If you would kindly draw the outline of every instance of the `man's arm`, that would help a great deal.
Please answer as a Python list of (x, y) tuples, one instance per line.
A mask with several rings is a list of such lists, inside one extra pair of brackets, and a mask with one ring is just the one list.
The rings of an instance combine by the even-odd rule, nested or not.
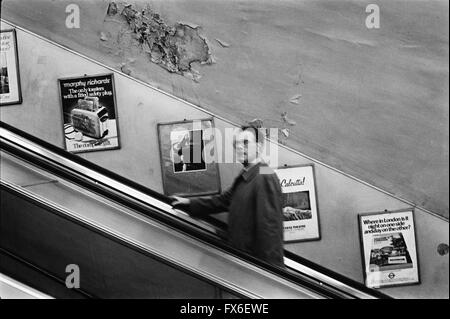
[(278, 179), (274, 174), (263, 174), (256, 177), (259, 179), (257, 187), (255, 220), (256, 224), (255, 253), (257, 257), (277, 266), (284, 267), (283, 228), (282, 199), (281, 190)]
[(212, 196), (200, 197), (190, 199), (189, 208), (190, 213), (192, 216), (199, 217), (222, 212), (227, 211), (231, 201), (233, 190), (233, 188), (231, 187), (221, 194)]
[(233, 186), (221, 194), (212, 196), (199, 197), (195, 198), (184, 198), (173, 196), (174, 202), (172, 202), (172, 207), (182, 209), (189, 213), (191, 216), (198, 217), (206, 216), (207, 215), (227, 211), (231, 201), (233, 190)]

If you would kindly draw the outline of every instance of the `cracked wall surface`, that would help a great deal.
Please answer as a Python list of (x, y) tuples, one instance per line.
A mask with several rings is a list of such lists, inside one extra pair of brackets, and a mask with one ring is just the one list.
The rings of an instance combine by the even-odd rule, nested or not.
[[(182, 76), (152, 62), (122, 12), (118, 2), (107, 11), (112, 0), (4, 0), (1, 13), (17, 24), (187, 101), (241, 124), (256, 117), (263, 119), (265, 124), (283, 128), (280, 137), (286, 145), (367, 182), (431, 210), (448, 218), (449, 207), (448, 164), (448, 14), (448, 1), (406, 1), (379, 0), (384, 13), (396, 17), (383, 24), (381, 30), (369, 30), (364, 26), (365, 5), (358, 1), (307, 0), (303, 1), (249, 0), (218, 1), (208, 0), (127, 0), (138, 13), (148, 4), (164, 21), (167, 26), (175, 26), (177, 22), (197, 29), (197, 33), (207, 41), (214, 64), (191, 62), (189, 71), (182, 71)], [(79, 4), (82, 20), (79, 29), (67, 29), (64, 18), (66, 6), (73, 3)], [(279, 116), (287, 111), (288, 120)]]
[(181, 74), (192, 71), (191, 64), (195, 62), (203, 64), (208, 64), (212, 63), (210, 51), (206, 39), (199, 35), (199, 27), (193, 27), (189, 25), (181, 23), (176, 23), (173, 25), (166, 24), (159, 14), (153, 10), (148, 4), (144, 9), (140, 10), (136, 7), (126, 3), (121, 3), (111, 2), (108, 7), (107, 14), (110, 18), (119, 15), (125, 19), (134, 34), (134, 38), (143, 50), (148, 56), (151, 62), (156, 63), (170, 72)]

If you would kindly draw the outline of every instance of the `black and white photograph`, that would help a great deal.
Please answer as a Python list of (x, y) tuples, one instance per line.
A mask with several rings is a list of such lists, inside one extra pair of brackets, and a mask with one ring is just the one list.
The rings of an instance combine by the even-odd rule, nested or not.
[(372, 247), (370, 252), (369, 271), (373, 272), (377, 270), (391, 270), (398, 269), (413, 268), (412, 260), (410, 255), (403, 235), (400, 231), (396, 233), (390, 233), (383, 235), (374, 235), (373, 240)]
[(283, 193), (283, 213), (285, 221), (289, 221), (307, 219), (311, 219), (312, 216), (309, 191), (298, 191), (300, 192), (288, 193)]
[(113, 74), (100, 75), (59, 79), (59, 83), (64, 126), (63, 126), (66, 150), (73, 153), (77, 153), (104, 150), (119, 148), (119, 141), (118, 126)]
[(1, 40), (0, 49), (0, 106), (4, 105), (19, 104), (22, 102), (22, 96), (20, 82), (19, 66), (17, 46), (17, 38), (15, 29), (4, 30), (2, 29), (0, 33), (0, 42)]
[(8, 74), (7, 59), (6, 54), (5, 52), (1, 52), (1, 60), (0, 58), (1, 63), (0, 76), (1, 85), (0, 90), (0, 94), (6, 94), (10, 93), (9, 79)]
[[(186, 131), (182, 130), (180, 131), (173, 131), (170, 133), (173, 167), (173, 172), (177, 173), (181, 172), (204, 171), (206, 170), (206, 164), (204, 160), (204, 149), (203, 130), (194, 130)], [(194, 160), (194, 156), (198, 156), (198, 160)]]
[[(146, 316), (169, 318), (282, 318), (281, 310), (297, 316), (322, 309), (321, 299), (387, 299), (396, 312), (381, 304), (364, 307), (380, 317), (397, 313), (409, 316), (396, 299), (449, 299), (449, 200), (450, 196), (449, 81), (449, 0), (0, 0), (0, 316), (6, 299), (112, 299), (140, 299), (148, 302)], [(352, 306), (337, 312), (327, 306), (332, 314), (347, 314)], [(308, 310), (302, 300), (317, 299)]]

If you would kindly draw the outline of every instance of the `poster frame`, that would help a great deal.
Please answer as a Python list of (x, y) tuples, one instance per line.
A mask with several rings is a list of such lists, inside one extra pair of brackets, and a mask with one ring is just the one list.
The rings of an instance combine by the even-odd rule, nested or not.
[[(364, 281), (364, 285), (369, 288), (374, 289), (379, 289), (399, 287), (417, 285), (421, 285), (419, 250), (417, 244), (416, 230), (415, 217), (415, 212), (414, 207), (410, 207), (412, 208), (407, 208), (388, 211), (387, 209), (383, 211), (360, 213), (357, 215), (358, 221), (358, 228), (360, 248), (361, 258), (363, 269), (362, 267)], [(417, 262), (417, 281), (404, 283), (386, 284), (372, 287), (367, 285), (367, 278), (365, 256), (363, 236), (362, 229), (362, 217), (366, 216), (370, 216), (390, 214), (402, 213), (405, 212), (411, 212), (412, 220), (412, 230), (414, 238), (415, 253)]]
[(17, 87), (18, 99), (13, 101), (3, 102), (0, 98), (0, 107), (3, 106), (14, 105), (23, 103), (23, 100), (21, 86), (21, 82), (19, 64), (18, 46), (17, 39), (17, 34), (16, 29), (12, 28), (1, 30), (0, 29), (0, 35), (2, 34), (1, 33), (5, 33), (12, 32), (13, 37), (14, 41), (14, 54), (16, 65), (15, 71), (17, 80)]
[[(315, 198), (317, 217), (317, 233), (318, 233), (316, 237), (301, 238), (288, 240), (284, 240), (284, 243), (288, 244), (295, 243), (314, 241), (319, 241), (322, 239), (321, 232), (320, 212), (319, 209), (318, 192), (316, 180), (315, 167), (314, 163), (311, 163), (307, 164), (287, 165), (279, 166), (276, 170), (296, 168), (300, 168), (311, 167), (313, 183)], [(284, 220), (283, 223), (284, 225)]]
[[(60, 103), (61, 117), (63, 137), (63, 145), (65, 150), (73, 154), (86, 153), (116, 150), (121, 149), (120, 136), (121, 136), (120, 131), (119, 119), (117, 102), (116, 93), (115, 83), (114, 72), (110, 72), (108, 73), (102, 73), (90, 75), (84, 74), (81, 76), (73, 76), (58, 78), (57, 81), (58, 87), (58, 91)], [(92, 77), (100, 77), (103, 76), (111, 76), (111, 84), (113, 92), (114, 110), (115, 114), (116, 126), (118, 145), (114, 147), (102, 149), (81, 150), (77, 151), (70, 151), (67, 149), (67, 145), (65, 136), (64, 131), (64, 109), (60, 82), (65, 80), (82, 79)]]
[[(211, 128), (215, 128), (214, 117), (208, 117), (206, 118), (186, 119), (175, 121), (157, 123), (157, 136), (158, 140), (159, 154), (161, 173), (163, 187), (163, 191), (166, 196), (172, 196), (172, 195), (189, 198), (190, 197), (205, 196), (216, 195), (221, 193), (222, 191), (220, 173), (220, 168), (218, 164), (217, 157), (217, 151), (215, 153), (216, 162), (206, 165), (215, 165), (217, 172), (216, 179), (215, 177), (216, 182), (217, 190), (208, 191), (193, 193), (178, 193), (169, 195), (167, 188), (167, 183), (166, 176), (164, 168), (164, 164), (162, 143), (161, 128), (163, 126), (170, 126), (178, 124), (184, 124), (198, 122), (211, 121)], [(215, 149), (217, 146), (215, 140), (216, 136), (214, 135)]]

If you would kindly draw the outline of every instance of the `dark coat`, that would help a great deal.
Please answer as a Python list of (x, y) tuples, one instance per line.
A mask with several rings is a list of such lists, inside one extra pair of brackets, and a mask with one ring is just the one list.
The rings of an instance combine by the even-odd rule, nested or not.
[(192, 198), (189, 207), (191, 214), (196, 217), (227, 211), (229, 212), (228, 225), (229, 241), (231, 245), (267, 262), (284, 268), (283, 253), (283, 229), (282, 196), (279, 180), (274, 171), (265, 164), (259, 162), (247, 170), (243, 170), (233, 183), (231, 187), (222, 194), (208, 197)]

